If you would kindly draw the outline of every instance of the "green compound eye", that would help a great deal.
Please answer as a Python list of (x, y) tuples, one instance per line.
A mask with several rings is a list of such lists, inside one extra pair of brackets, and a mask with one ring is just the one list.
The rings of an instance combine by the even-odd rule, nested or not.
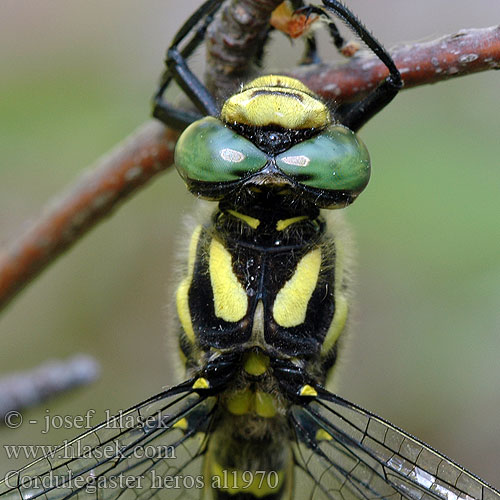
[(223, 125), (220, 121), (212, 117), (207, 117), (192, 124), (183, 132), (178, 141), (175, 150), (175, 164), (180, 174), (185, 181), (200, 181), (210, 183), (218, 183), (239, 180), (264, 167), (268, 160), (267, 155), (261, 151), (249, 141)]
[(370, 177), (370, 161), (367, 149), (354, 132), (342, 126), (331, 126), (319, 135), (311, 139), (298, 144), (276, 157), (276, 165), (287, 175), (302, 184), (312, 188), (324, 190), (349, 192), (357, 196), (366, 186)]

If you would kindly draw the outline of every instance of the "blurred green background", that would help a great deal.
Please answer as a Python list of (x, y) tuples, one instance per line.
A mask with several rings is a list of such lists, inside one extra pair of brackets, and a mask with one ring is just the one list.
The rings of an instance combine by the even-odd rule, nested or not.
[[(354, 229), (359, 255), (356, 320), (336, 381), (340, 394), (392, 421), (448, 455), (500, 488), (500, 217), (499, 73), (493, 71), (402, 93), (390, 107), (366, 126), (361, 135), (372, 155), (373, 179), (358, 203), (346, 211)], [(2, 0), (0, 27), (0, 236), (4, 244), (54, 195), (75, 179), (83, 169), (148, 119), (149, 100), (161, 72), (164, 51), (175, 29), (200, 2), (157, 0), (89, 0), (85, 2)], [(183, 216), (189, 213), (193, 202), (173, 170), (142, 191), (56, 263), (10, 305), (0, 320), (0, 366), (3, 373), (32, 368), (50, 357), (65, 358), (76, 352), (92, 353), (103, 365), (99, 382), (27, 413), (26, 420), (49, 414), (80, 414), (90, 408), (97, 409), (96, 425), (107, 408), (113, 412), (144, 399), (172, 382), (172, 361), (167, 357), (166, 307), (168, 292), (176, 281), (175, 255)], [(385, 45), (431, 38), (467, 27), (483, 27), (500, 22), (499, 0), (454, 1), (350, 0), (349, 4)], [(41, 427), (26, 424), (16, 431), (0, 428), (0, 444), (55, 444), (78, 433), (72, 428), (42, 436)], [(271, 68), (284, 67), (302, 50), (283, 40), (269, 50)], [(0, 472), (16, 467), (0, 451)], [(328, 47), (321, 52), (327, 61), (334, 51)]]

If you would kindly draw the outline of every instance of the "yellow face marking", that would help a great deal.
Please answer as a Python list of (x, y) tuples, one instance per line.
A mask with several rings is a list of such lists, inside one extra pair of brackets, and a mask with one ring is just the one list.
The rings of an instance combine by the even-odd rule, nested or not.
[(320, 248), (316, 248), (305, 255), (299, 262), (293, 276), (289, 279), (278, 293), (273, 306), (273, 317), (277, 324), (283, 327), (292, 327), (300, 325), (305, 321), (308, 303), (316, 287), (321, 266), (322, 257)]
[(245, 214), (240, 213), (236, 211), (230, 209), (226, 211), (238, 219), (239, 219), (244, 221), (247, 225), (254, 229), (256, 229), (260, 224), (260, 220), (257, 219), (252, 217)]
[(269, 357), (259, 352), (253, 351), (246, 355), (244, 363), (244, 370), (249, 374), (255, 376), (259, 376), (263, 374), (267, 371), (270, 362)]
[(300, 81), (294, 78), (280, 75), (264, 75), (256, 78), (244, 86), (242, 90), (246, 90), (254, 88), (282, 88), (301, 91), (310, 95), (314, 96), (314, 93), (305, 85)]
[(235, 415), (243, 415), (248, 413), (252, 410), (254, 395), (248, 388), (247, 390), (239, 392), (233, 393), (226, 402), (226, 406), (229, 412)]
[(242, 319), (246, 314), (248, 307), (248, 298), (243, 287), (234, 273), (232, 265), (232, 256), (228, 251), (217, 239), (213, 238), (210, 245), (209, 266), (209, 270), (214, 300), (215, 315), (227, 322), (236, 322)]
[(202, 377), (201, 377), (197, 379), (192, 386), (193, 389), (207, 389), (211, 386), (210, 385), (207, 379)]
[(260, 126), (275, 125), (290, 129), (323, 128), (330, 124), (330, 112), (323, 102), (304, 85), (300, 81), (287, 77), (270, 75), (265, 77), (257, 78), (244, 87), (241, 92), (230, 97), (225, 103), (221, 112), (221, 119), (228, 123), (239, 123), (254, 126)]
[(314, 397), (318, 395), (317, 391), (311, 386), (307, 384), (303, 386), (302, 386), (299, 392), (300, 396), (312, 396)]
[(323, 429), (318, 429), (315, 436), (317, 441), (331, 441), (333, 438), (330, 434)]
[(178, 428), (182, 430), (187, 430), (188, 428), (188, 422), (186, 418), (183, 418), (179, 420), (172, 426), (174, 428)]
[[(274, 495), (281, 489), (285, 475), (283, 470), (279, 471), (243, 471), (236, 469), (231, 469), (224, 467), (217, 463), (213, 457), (209, 456), (207, 467), (210, 471), (211, 485), (214, 488), (222, 491), (226, 494), (233, 495), (238, 495), (253, 496), (257, 498), (262, 498), (270, 495)], [(277, 472), (277, 480), (275, 475)], [(266, 475), (273, 475), (269, 477)]]
[(177, 313), (182, 327), (191, 344), (195, 342), (195, 337), (190, 314), (188, 295), (192, 280), (198, 242), (202, 228), (200, 224), (193, 232), (189, 247), (188, 270), (188, 274), (181, 282), (178, 287), (176, 294)]
[(276, 223), (276, 228), (278, 231), (282, 231), (291, 225), (295, 223), (299, 222), (308, 218), (307, 216), (298, 216), (291, 218), (282, 220), (278, 220), (277, 225)]

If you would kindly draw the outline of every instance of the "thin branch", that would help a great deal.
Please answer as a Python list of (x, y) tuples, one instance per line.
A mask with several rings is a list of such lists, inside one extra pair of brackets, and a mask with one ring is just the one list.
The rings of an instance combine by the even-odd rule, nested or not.
[(0, 252), (0, 307), (4, 306), (25, 286), (61, 254), (75, 243), (91, 228), (107, 216), (125, 199), (159, 173), (173, 163), (173, 152), (178, 133), (167, 129), (157, 122), (149, 122), (136, 131), (133, 135), (97, 162), (95, 166), (83, 173), (75, 183), (49, 203), (38, 218), (21, 234)]
[[(494, 69), (500, 69), (500, 25), (487, 28), (462, 30), (455, 34), (447, 35), (432, 41), (398, 46), (390, 51), (393, 58), (404, 79), (404, 89), (440, 82), (457, 77)], [(312, 65), (300, 67), (285, 73), (300, 79), (307, 85), (326, 99), (334, 99), (342, 102), (360, 99), (387, 76), (388, 70), (378, 59), (363, 52), (341, 66)]]
[(96, 379), (99, 373), (99, 366), (95, 359), (86, 355), (76, 355), (65, 361), (48, 361), (36, 368), (27, 372), (15, 373), (0, 379), (0, 424), (13, 425), (18, 423), (18, 412), (37, 405), (57, 395), (91, 383)]
[[(77, 181), (76, 185), (57, 197), (25, 233), (19, 236), (4, 250), (0, 252), (0, 308), (6, 305), (26, 284), (40, 273), (64, 251), (72, 246), (87, 231), (115, 209), (124, 199), (172, 164), (174, 147), (177, 133), (157, 123), (149, 123), (131, 136), (124, 145), (117, 147), (114, 152), (101, 160), (96, 167)], [(430, 42), (395, 47), (391, 52), (403, 75), (406, 88), (437, 82), (482, 71), (500, 68), (500, 26), (490, 28), (465, 30)], [(347, 64), (312, 66), (299, 68), (287, 73), (302, 80), (314, 91), (328, 99), (334, 98), (338, 102), (352, 100), (378, 84), (387, 75), (375, 58), (362, 56), (352, 58)]]

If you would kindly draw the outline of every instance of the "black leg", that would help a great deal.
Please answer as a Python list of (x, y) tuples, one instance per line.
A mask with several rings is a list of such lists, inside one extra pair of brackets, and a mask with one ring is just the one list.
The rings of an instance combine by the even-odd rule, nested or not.
[[(191, 123), (205, 115), (218, 116), (219, 109), (213, 97), (202, 83), (191, 71), (187, 65), (186, 60), (203, 41), (207, 27), (211, 23), (216, 12), (222, 4), (222, 0), (208, 0), (187, 20), (175, 36), (167, 52), (166, 64), (167, 68), (162, 77), (160, 85), (154, 97), (153, 116), (170, 126), (179, 129), (183, 129)], [(173, 79), (178, 84), (201, 113), (186, 111), (177, 108), (166, 102), (162, 97)], [(202, 23), (194, 32), (193, 36), (180, 51), (179, 46), (203, 19)]]
[(328, 28), (330, 36), (335, 46), (339, 51), (343, 48), (346, 43), (345, 39), (341, 36), (339, 31), (334, 22), (330, 20), (328, 20)]
[[(339, 31), (334, 22), (329, 19), (325, 12), (320, 8), (311, 6), (304, 9), (311, 11), (306, 13), (307, 17), (313, 12), (326, 17), (329, 32), (332, 42), (340, 53), (346, 43), (345, 39), (341, 36)], [(300, 65), (315, 64), (321, 64), (322, 62), (321, 58), (318, 53), (316, 39), (314, 33), (312, 33), (306, 37), (305, 48), (304, 54), (300, 62)]]
[(298, 65), (321, 64), (321, 59), (318, 53), (317, 46), (316, 37), (312, 34), (306, 38), (305, 45), (305, 50), (303, 55)]
[(375, 54), (385, 65), (389, 71), (389, 76), (378, 87), (362, 100), (358, 102), (341, 106), (337, 111), (337, 117), (340, 122), (352, 130), (356, 131), (391, 101), (396, 95), (403, 85), (402, 77), (390, 55), (378, 41), (373, 37), (359, 20), (353, 13), (337, 0), (322, 0), (325, 8), (333, 12), (352, 28), (361, 39)]
[(359, 102), (344, 104), (340, 106), (335, 112), (336, 117), (338, 121), (353, 131), (356, 132), (367, 122), (394, 99), (401, 87), (394, 86), (394, 83), (388, 81), (389, 77), (367, 96)]

